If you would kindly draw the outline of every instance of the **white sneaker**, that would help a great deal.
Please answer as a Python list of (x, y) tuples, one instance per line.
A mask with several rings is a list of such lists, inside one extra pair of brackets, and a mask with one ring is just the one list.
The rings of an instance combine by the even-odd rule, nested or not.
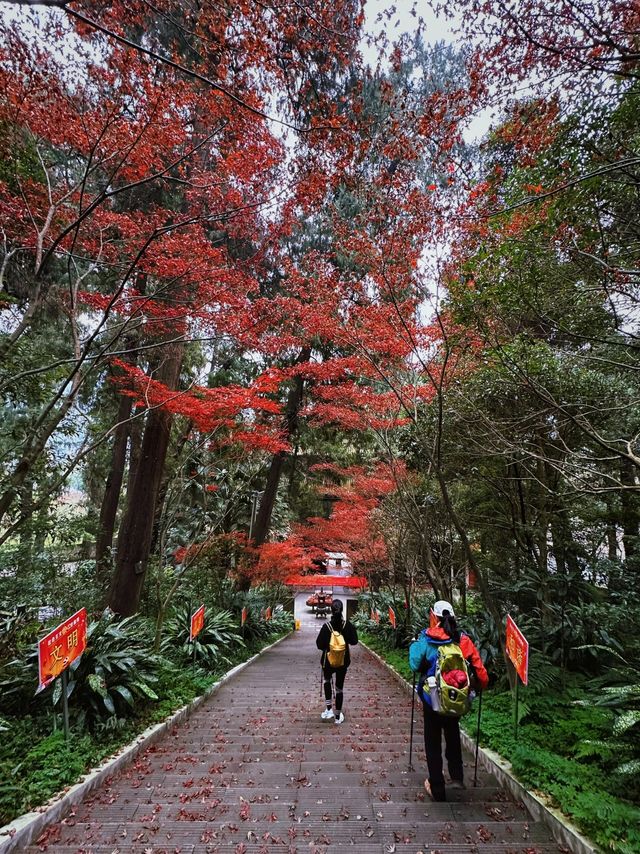
[(321, 714), (321, 719), (326, 721), (331, 719), (334, 717), (334, 713), (332, 709), (330, 708), (324, 710)]
[(344, 722), (345, 718), (343, 713), (339, 712), (335, 717), (335, 719), (334, 723), (337, 724), (341, 724)]

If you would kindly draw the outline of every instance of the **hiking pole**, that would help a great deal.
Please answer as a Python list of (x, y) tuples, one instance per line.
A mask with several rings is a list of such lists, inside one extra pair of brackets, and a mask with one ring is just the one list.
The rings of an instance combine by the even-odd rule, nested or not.
[(413, 740), (414, 720), (415, 698), (415, 691), (416, 675), (414, 671), (413, 675), (412, 688), (411, 720), (410, 735), (410, 742), (409, 761), (408, 770), (413, 771), (412, 762), (412, 750)]
[(478, 786), (477, 785), (478, 757), (479, 745), (480, 727), (481, 719), (482, 697), (482, 691), (480, 691), (479, 696), (478, 715), (476, 737), (475, 762), (474, 773), (474, 787)]

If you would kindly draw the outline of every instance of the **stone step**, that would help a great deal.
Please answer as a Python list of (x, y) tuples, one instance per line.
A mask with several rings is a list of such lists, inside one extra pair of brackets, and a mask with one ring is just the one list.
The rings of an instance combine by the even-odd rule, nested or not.
[(512, 802), (491, 775), (479, 770), (477, 787), (470, 785), (474, 772), (473, 757), (465, 754), (466, 789), (448, 789), (446, 802), (434, 803), (426, 795), (422, 784), (426, 775), (420, 708), (415, 709), (412, 769), (408, 767), (411, 700), (398, 682), (366, 652), (356, 647), (345, 687), (346, 722), (339, 727), (322, 721), (318, 658), (315, 642), (315, 630), (296, 633), (234, 676), (197, 709), (192, 716), (74, 809), (64, 822), (51, 826), (29, 852), (115, 854), (266, 854), (324, 854), (343, 849), (351, 854), (480, 854), (559, 854), (559, 848), (543, 825), (533, 821), (521, 804)]

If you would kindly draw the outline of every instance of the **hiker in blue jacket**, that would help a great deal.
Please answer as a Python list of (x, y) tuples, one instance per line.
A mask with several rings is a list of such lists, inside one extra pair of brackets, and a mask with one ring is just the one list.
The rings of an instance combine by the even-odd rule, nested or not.
[(452, 788), (464, 788), (462, 752), (458, 717), (448, 717), (433, 710), (428, 686), (422, 684), (435, 675), (439, 646), (451, 643), (458, 644), (476, 682), (476, 687), (481, 690), (487, 687), (489, 679), (478, 650), (468, 636), (458, 630), (452, 605), (443, 599), (435, 603), (432, 609), (432, 625), (421, 632), (409, 648), (409, 663), (412, 671), (421, 674), (418, 686), (418, 694), (422, 700), (424, 720), (424, 743), (429, 776), (424, 782), (425, 789), (434, 801), (446, 801), (442, 751), (442, 734), (445, 741), (445, 752)]
[[(344, 720), (343, 707), (343, 689), (347, 669), (350, 663), (350, 652), (349, 647), (358, 643), (357, 631), (353, 624), (343, 618), (343, 604), (341, 600), (336, 599), (332, 602), (330, 622), (323, 625), (316, 639), (316, 645), (322, 652), (321, 663), (324, 684), (325, 708), (321, 715), (323, 721), (334, 719), (335, 724), (342, 724)], [(328, 661), (328, 655), (331, 638), (332, 630), (341, 633), (346, 644), (343, 665), (337, 668), (332, 667)], [(335, 713), (332, 707), (332, 677), (335, 672)]]

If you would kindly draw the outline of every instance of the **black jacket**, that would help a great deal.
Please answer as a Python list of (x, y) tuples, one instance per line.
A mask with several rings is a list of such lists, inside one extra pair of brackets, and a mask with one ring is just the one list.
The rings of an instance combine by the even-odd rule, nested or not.
[[(344, 666), (348, 667), (350, 663), (350, 645), (354, 645), (358, 643), (357, 632), (355, 628), (349, 621), (343, 622), (341, 618), (337, 618), (333, 615), (330, 622), (334, 630), (341, 632), (345, 640), (346, 645)], [(320, 630), (316, 640), (316, 647), (322, 651), (321, 666), (325, 667), (326, 656), (329, 649), (331, 634), (329, 627), (326, 622)]]

